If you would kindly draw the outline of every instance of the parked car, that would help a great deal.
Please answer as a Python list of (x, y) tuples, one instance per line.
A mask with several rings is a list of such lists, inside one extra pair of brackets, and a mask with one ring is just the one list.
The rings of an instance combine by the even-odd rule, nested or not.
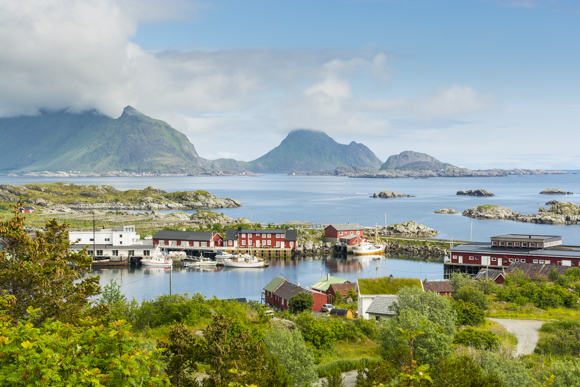
[(324, 304), (321, 308), (321, 312), (328, 312), (334, 308), (332, 304)]

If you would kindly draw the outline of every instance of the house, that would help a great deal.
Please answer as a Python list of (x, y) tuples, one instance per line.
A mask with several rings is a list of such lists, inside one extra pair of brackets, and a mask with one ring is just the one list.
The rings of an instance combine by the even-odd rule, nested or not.
[(35, 208), (31, 206), (26, 206), (28, 207), (20, 207), (19, 210), (20, 213), (33, 213), (35, 212)]
[(396, 312), (393, 310), (393, 306), (398, 302), (398, 296), (394, 295), (379, 295), (374, 297), (368, 308), (366, 310), (366, 314), (368, 315), (368, 319), (372, 319), (377, 321), (383, 319), (389, 319), (395, 316)]
[(170, 249), (177, 250), (204, 250), (202, 249), (212, 250), (216, 247), (221, 247), (223, 244), (223, 239), (219, 233), (211, 232), (199, 232), (177, 231), (170, 231), (164, 230), (156, 233), (153, 237), (153, 244), (167, 250)]
[(454, 288), (448, 280), (424, 280), (422, 284), (424, 291), (431, 291), (443, 296), (452, 296), (454, 292)]
[(475, 280), (490, 280), (498, 284), (503, 284), (505, 281), (505, 276), (506, 274), (503, 269), (498, 269), (482, 268), (474, 277)]
[(351, 289), (353, 290), (355, 294), (358, 294), (357, 283), (345, 282), (347, 283), (335, 284), (331, 284), (326, 292), (327, 296), (328, 294), (329, 303), (335, 302), (337, 293), (340, 293), (341, 297), (346, 297)]
[[(280, 277), (277, 277), (264, 287), (266, 303), (277, 310), (288, 310), (290, 299), (294, 296), (300, 293), (305, 293), (312, 294), (314, 299), (314, 303), (311, 309), (314, 311), (319, 311), (323, 305), (327, 302), (327, 298), (326, 294), (294, 284)], [(266, 292), (270, 292), (269, 296)], [(275, 289), (272, 292), (271, 289)]]
[(374, 315), (369, 314), (368, 310), (376, 298), (380, 296), (395, 300), (388, 303), (396, 302), (396, 294), (401, 288), (412, 286), (422, 288), (422, 283), (419, 279), (403, 278), (395, 278), (391, 277), (383, 277), (374, 279), (360, 278), (357, 280), (358, 296), (358, 312), (359, 318), (369, 319), (378, 317), (381, 318), (386, 318), (389, 316), (385, 307), (388, 301), (378, 300), (376, 305), (371, 309)]
[(224, 247), (233, 248), (268, 248), (291, 249), (295, 249), (298, 244), (298, 234), (297, 230), (280, 230), (276, 229), (270, 230), (248, 229), (239, 229), (235, 230), (228, 230), (226, 233), (226, 237)]
[(147, 257), (151, 255), (155, 247), (150, 240), (141, 240), (140, 235), (136, 233), (134, 225), (128, 225), (109, 228), (96, 229), (92, 231), (69, 231), (70, 251), (78, 252), (85, 248), (88, 255), (93, 255), (93, 262), (100, 262), (109, 261), (109, 263), (119, 263), (129, 264), (132, 259), (136, 261), (140, 258)]
[(354, 314), (352, 309), (344, 309), (334, 308), (330, 310), (330, 316), (335, 317), (343, 318), (352, 319), (354, 318)]
[(313, 289), (328, 294), (327, 292), (329, 288), (332, 284), (341, 284), (348, 283), (350, 282), (346, 279), (330, 276), (330, 274), (327, 274), (327, 275), (317, 282), (310, 287)]
[(491, 237), (489, 243), (483, 242), (468, 243), (451, 248), (444, 264), (444, 272), (446, 276), (455, 271), (460, 271), (475, 275), (482, 267), (501, 268), (508, 267), (515, 263), (525, 263), (543, 265), (557, 265), (571, 267), (580, 267), (580, 246), (574, 246), (562, 245), (562, 236), (515, 234), (507, 234)]
[(357, 224), (331, 224), (325, 228), (325, 241), (331, 243), (335, 243), (339, 242), (344, 243), (347, 245), (355, 245), (366, 239), (363, 234), (364, 234), (364, 228)]

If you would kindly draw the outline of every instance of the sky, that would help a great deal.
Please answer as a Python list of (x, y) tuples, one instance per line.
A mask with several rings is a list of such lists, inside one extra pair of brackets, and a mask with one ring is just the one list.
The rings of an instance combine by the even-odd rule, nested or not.
[(278, 146), (292, 129), (311, 129), (323, 131), (340, 143), (358, 142), (366, 145), (382, 160), (406, 150), (427, 153), (442, 161), (471, 169), (506, 168), (580, 169), (580, 0), (94, 0), (0, 0), (0, 117), (37, 114), (41, 111), (65, 110), (76, 112), (94, 109), (116, 119), (128, 104), (149, 116), (163, 120), (189, 137), (200, 156), (209, 159), (226, 157), (250, 162)]

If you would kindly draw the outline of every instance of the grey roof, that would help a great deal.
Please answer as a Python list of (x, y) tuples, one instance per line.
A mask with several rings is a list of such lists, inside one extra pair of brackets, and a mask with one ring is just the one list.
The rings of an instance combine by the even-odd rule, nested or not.
[(302, 292), (306, 292), (306, 289), (299, 286), (291, 283), (285, 280), (272, 294), (281, 298), (281, 299), (290, 300), (291, 297), (298, 294)]
[(298, 238), (298, 234), (297, 230), (286, 230), (285, 239), (285, 241), (296, 241)]
[(130, 250), (154, 250), (155, 248), (154, 244), (149, 245), (145, 244), (141, 245), (142, 244), (136, 245), (116, 245), (114, 246), (110, 244), (73, 244), (70, 248), (74, 250), (79, 249), (79, 250), (85, 247), (89, 250), (93, 250), (93, 248), (96, 250), (123, 250), (121, 251)]
[(237, 240), (238, 238), (238, 230), (236, 229), (228, 229), (226, 232), (226, 236), (225, 240), (229, 241), (230, 240)]
[(550, 240), (561, 240), (562, 238), (561, 236), (543, 235), (518, 234), (517, 234), (506, 234), (502, 235), (491, 237), (491, 240), (501, 239), (524, 240), (543, 240), (545, 241)]
[(542, 249), (540, 249), (491, 247), (491, 243), (479, 242), (458, 245), (450, 249), (451, 253), (463, 252), (464, 253), (474, 253), (494, 255), (503, 254), (526, 256), (532, 257), (540, 259), (544, 257), (549, 259), (554, 258), (580, 258), (580, 246), (559, 246)]
[(326, 227), (332, 227), (338, 231), (343, 231), (358, 230), (362, 230), (365, 228), (355, 223), (349, 224), (351, 223), (347, 224), (332, 224)]
[(395, 295), (386, 295), (384, 296), (377, 296), (375, 297), (366, 311), (366, 313), (371, 314), (379, 315), (392, 316), (396, 315), (395, 311), (391, 310), (391, 306), (397, 303), (399, 297)]
[(493, 269), (481, 268), (474, 278), (477, 280), (488, 279), (494, 281), (502, 275), (503, 275), (503, 271), (500, 269)]
[(438, 293), (452, 293), (455, 291), (454, 290), (451, 284), (448, 280), (428, 280), (430, 281), (425, 280), (424, 282), (423, 280), (423, 287), (424, 291), (430, 291)]
[(201, 241), (211, 241), (216, 234), (212, 232), (197, 232), (179, 231), (163, 230), (158, 232), (154, 235), (153, 239), (176, 240)]

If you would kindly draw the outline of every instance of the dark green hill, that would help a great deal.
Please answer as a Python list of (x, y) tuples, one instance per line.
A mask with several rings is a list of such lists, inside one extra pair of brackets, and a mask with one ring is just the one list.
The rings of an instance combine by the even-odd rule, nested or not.
[(340, 144), (323, 132), (319, 131), (301, 129), (290, 132), (280, 145), (261, 157), (248, 163), (250, 169), (254, 172), (278, 172), (305, 171), (309, 172), (334, 171), (338, 166), (359, 167), (368, 167), (377, 170), (382, 163), (369, 148), (362, 144), (352, 142), (348, 145)]
[(94, 111), (75, 114), (64, 112), (43, 113), (36, 116), (17, 117), (0, 119), (0, 173), (47, 171), (76, 171), (84, 173), (103, 173), (114, 171), (160, 173), (199, 173), (209, 168), (206, 160), (200, 158), (187, 137), (164, 122), (146, 116), (131, 107), (126, 107), (118, 120), (101, 115)]
[(417, 170), (425, 170), (436, 171), (448, 168), (455, 168), (452, 164), (444, 163), (429, 155), (428, 154), (410, 151), (405, 151), (397, 155), (390, 156), (386, 162), (380, 167), (380, 170), (404, 170), (408, 171)]

